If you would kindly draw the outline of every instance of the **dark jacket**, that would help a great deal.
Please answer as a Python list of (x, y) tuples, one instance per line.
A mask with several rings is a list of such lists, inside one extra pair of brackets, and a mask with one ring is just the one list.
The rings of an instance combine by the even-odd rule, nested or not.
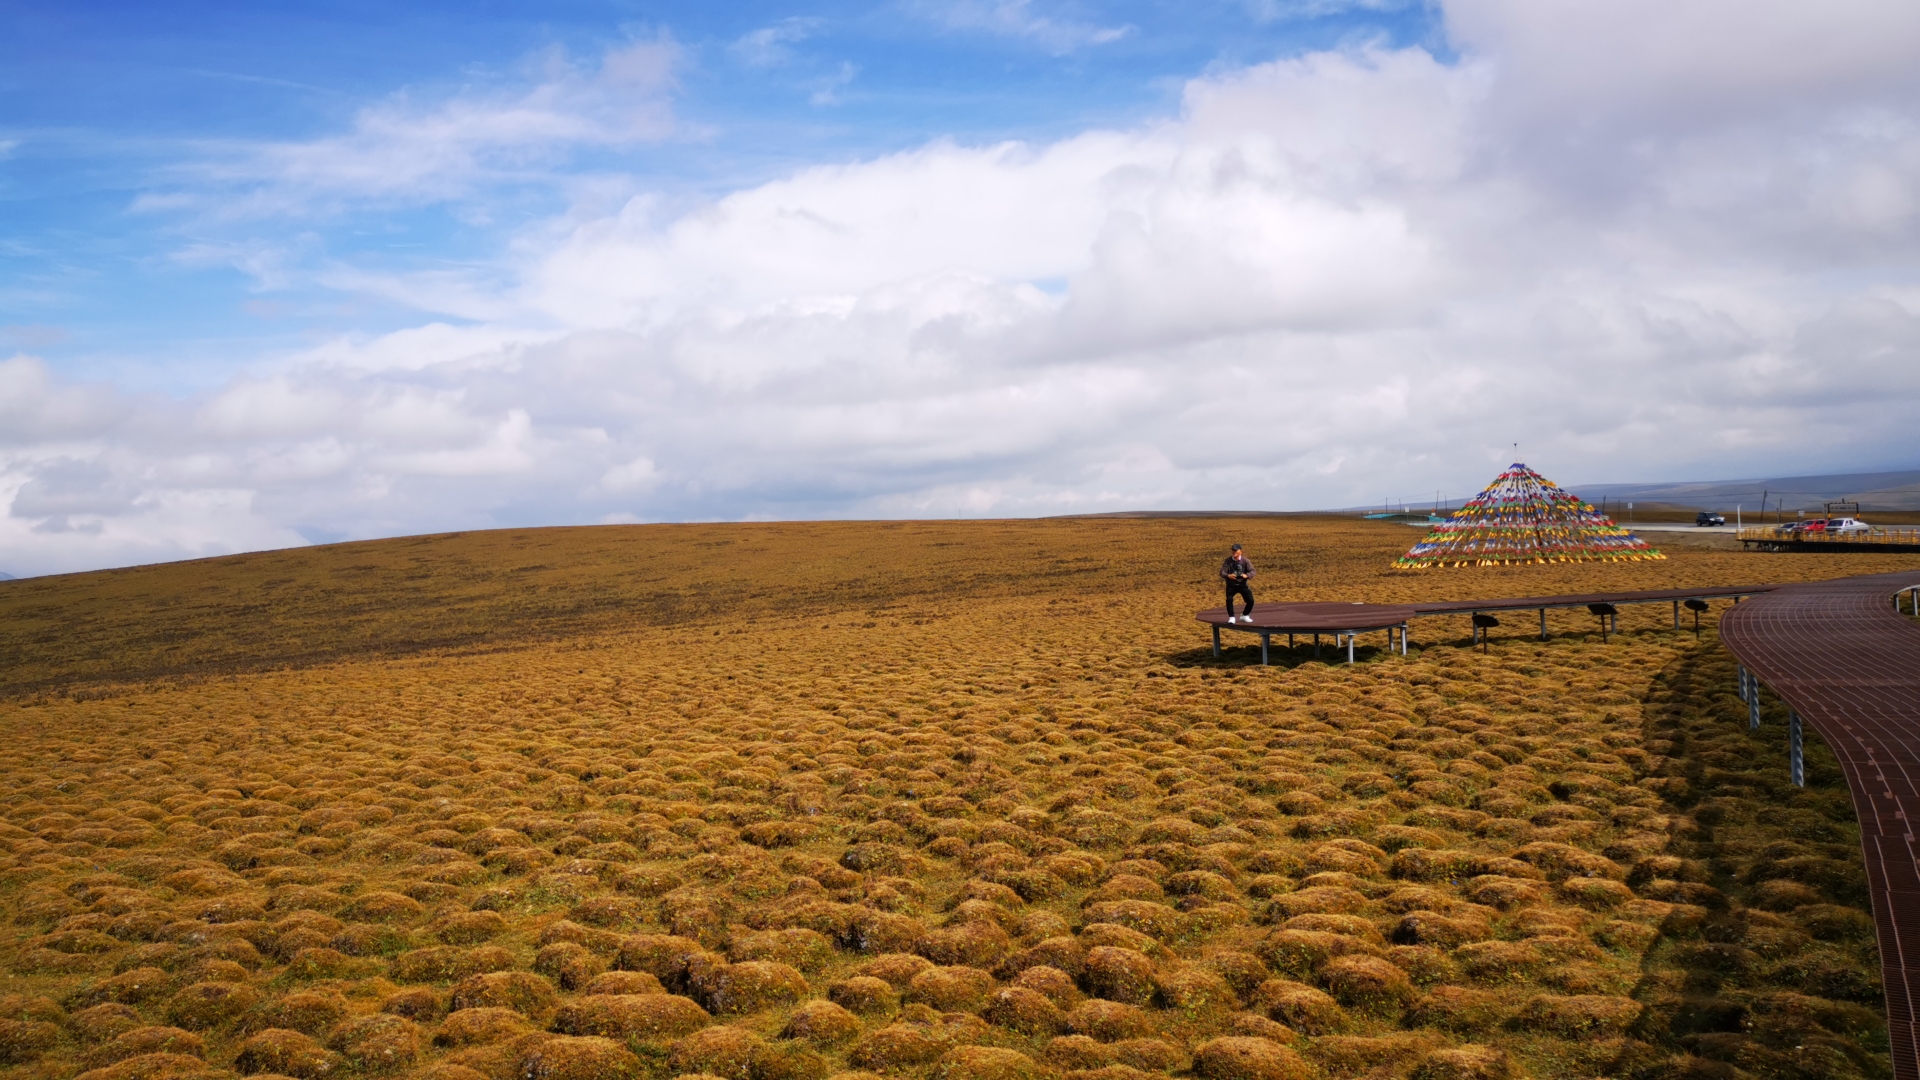
[(1255, 572), (1249, 561), (1242, 555), (1240, 556), (1230, 556), (1223, 562), (1220, 572), (1220, 577), (1224, 580), (1231, 581), (1235, 580), (1235, 575), (1242, 575), (1249, 580)]

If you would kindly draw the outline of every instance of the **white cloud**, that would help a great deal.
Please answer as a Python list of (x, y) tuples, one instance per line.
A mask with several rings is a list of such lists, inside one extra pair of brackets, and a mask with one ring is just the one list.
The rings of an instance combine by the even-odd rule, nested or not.
[(341, 339), (272, 359), (223, 390), (183, 404), (64, 383), (26, 356), (0, 363), (0, 571), (23, 573), (288, 542), (300, 533), (361, 536), (527, 521), (1070, 512), (1142, 507), (1289, 508), (1350, 504), (1478, 486), (1518, 442), (1549, 475), (1649, 480), (1900, 464), (1920, 390), (1920, 95), (1899, 59), (1920, 60), (1901, 13), (1806, 28), (1816, 55), (1772, 63), (1781, 35), (1677, 16), (1653, 46), (1611, 23), (1648, 17), (1613, 5), (1562, 5), (1563, 32), (1525, 6), (1458, 0), (1447, 10), (1464, 54), (1449, 64), (1418, 49), (1326, 52), (1193, 80), (1177, 117), (1035, 145), (930, 145), (865, 161), (809, 168), (684, 209), (648, 197), (536, 227), (488, 274), (371, 275), (342, 266), (338, 281), (423, 311), (417, 328)]
[(1082, 20), (1052, 16), (1037, 11), (1033, 0), (920, 0), (912, 6), (926, 17), (951, 29), (980, 32), (1029, 41), (1050, 52), (1064, 54), (1088, 47), (1110, 44), (1130, 36), (1135, 31), (1131, 25), (1104, 26)]
[(307, 141), (214, 146), (206, 159), (177, 176), (181, 189), (149, 192), (135, 201), (137, 211), (192, 209), (211, 216), (237, 218), (326, 212), (369, 202), (399, 204), (453, 200), (471, 195), (486, 183), (509, 179), (551, 182), (550, 168), (572, 147), (615, 146), (661, 140), (677, 130), (670, 97), (681, 60), (681, 48), (665, 33), (609, 49), (591, 66), (555, 50), (536, 56), (517, 77), (467, 87), (450, 94), (403, 92), (359, 110), (348, 132)]
[(1393, 11), (1421, 5), (1424, 0), (1245, 0), (1245, 8), (1256, 21), (1271, 22), (1284, 20), (1321, 18), (1353, 11)]
[(809, 102), (817, 106), (838, 105), (843, 100), (841, 92), (858, 77), (859, 68), (850, 62), (843, 61), (835, 70), (810, 82)]
[(1914, 59), (1920, 51), (1920, 7), (1900, 0), (1861, 0), (1815, 5), (1792, 0), (1693, 0), (1680, 4), (1649, 0), (1544, 4), (1522, 0), (1448, 0), (1442, 5), (1448, 31), (1461, 48), (1497, 61), (1519, 93), (1503, 95), (1502, 108), (1579, 136), (1581, 127), (1597, 123), (1630, 123), (1642, 137), (1756, 116), (1777, 122), (1787, 113), (1876, 99), (1908, 99), (1920, 78)]
[(778, 67), (792, 62), (795, 56), (792, 46), (815, 35), (824, 24), (824, 20), (807, 17), (790, 17), (749, 32), (730, 44), (729, 52), (740, 61), (754, 67)]
[(659, 471), (651, 459), (640, 457), (609, 470), (600, 478), (599, 486), (608, 491), (621, 493), (650, 489), (659, 483), (662, 478)]

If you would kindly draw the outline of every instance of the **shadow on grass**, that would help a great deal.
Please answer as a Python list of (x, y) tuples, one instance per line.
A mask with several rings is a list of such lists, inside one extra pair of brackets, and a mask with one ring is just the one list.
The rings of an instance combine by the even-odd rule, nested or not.
[[(1219, 669), (1263, 666), (1259, 643), (1234, 645), (1223, 642), (1220, 657), (1214, 657), (1210, 646), (1166, 654), (1164, 662), (1178, 668)], [(1307, 665), (1345, 666), (1347, 662), (1346, 648), (1323, 643), (1317, 659), (1312, 641), (1298, 642), (1290, 649), (1283, 640), (1275, 640), (1270, 647), (1267, 667), (1280, 670), (1288, 670)], [(1398, 657), (1397, 652), (1391, 652), (1383, 646), (1357, 646), (1354, 653), (1355, 664)]]
[(1734, 660), (1710, 638), (1660, 671), (1643, 706), (1643, 743), (1654, 769), (1643, 785), (1659, 792), (1670, 838), (1663, 852), (1642, 852), (1628, 879), (1639, 895), (1675, 904), (1646, 952), (1635, 996), (1647, 1007), (1638, 1025), (1643, 1060), (1621, 1062), (1616, 1074), (1639, 1077), (1887, 1077), (1891, 1072), (1880, 972), (1856, 817), (1836, 760), (1811, 732), (1806, 733), (1806, 788), (1794, 788), (1788, 779), (1786, 708), (1767, 702), (1759, 730), (1748, 730), (1746, 705), (1737, 698)]

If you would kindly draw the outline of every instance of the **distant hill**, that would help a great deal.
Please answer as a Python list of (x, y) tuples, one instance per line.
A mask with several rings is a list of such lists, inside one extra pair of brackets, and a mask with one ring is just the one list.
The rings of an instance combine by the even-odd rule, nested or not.
[(15, 580), (15, 576), (4, 572), (0, 572), (0, 581), (9, 580)]
[(1715, 481), (1568, 485), (1568, 489), (1591, 502), (1646, 501), (1731, 511), (1737, 504), (1755, 510), (1764, 494), (1769, 510), (1777, 506), (1787, 510), (1818, 510), (1826, 500), (1857, 500), (1864, 511), (1920, 511), (1920, 470)]

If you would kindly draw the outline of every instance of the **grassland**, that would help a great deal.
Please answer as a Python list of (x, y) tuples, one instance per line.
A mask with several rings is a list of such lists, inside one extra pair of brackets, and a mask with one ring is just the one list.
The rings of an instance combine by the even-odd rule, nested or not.
[(1880, 1077), (1891, 1070), (1855, 823), (1832, 759), (1815, 744), (1804, 792), (1787, 786), (1780, 716), (1749, 735), (1726, 654), (1652, 609), (1629, 609), (1605, 646), (1582, 615), (1555, 616), (1553, 641), (1496, 637), (1486, 654), (1467, 648), (1465, 624), (1421, 623), (1413, 655), (1328, 667), (1296, 655), (1265, 669), (1244, 646), (1215, 661), (1192, 611), (1216, 602), (1212, 572), (1227, 541), (1247, 543), (1262, 599), (1387, 600), (1809, 579), (1914, 566), (1913, 556), (1751, 554), (1680, 544), (1660, 563), (1395, 574), (1386, 565), (1413, 537), (1406, 527), (1314, 518), (987, 523), (732, 525), (497, 532), (348, 545), (0, 585), (0, 937), (0, 1064), (19, 1077), (139, 1080), (231, 1074), (496, 1080), (616, 1080), (697, 1075), (739, 1080), (816, 1080), (847, 1072), (931, 1080), (1358, 1077)]

